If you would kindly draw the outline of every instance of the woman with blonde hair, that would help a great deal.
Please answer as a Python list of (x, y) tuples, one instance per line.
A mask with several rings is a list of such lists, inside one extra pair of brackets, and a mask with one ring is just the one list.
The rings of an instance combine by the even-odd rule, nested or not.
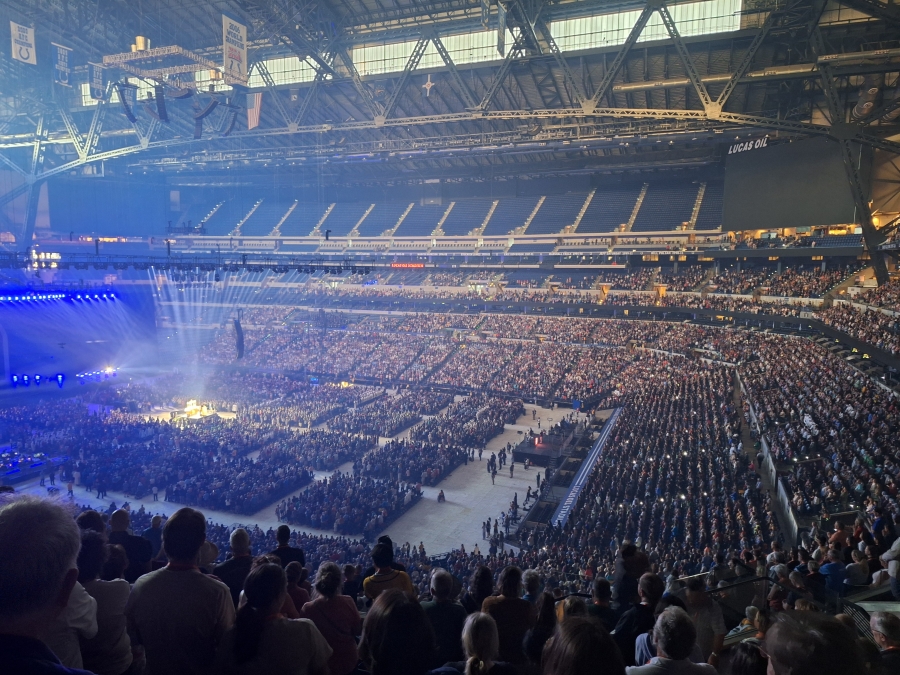
[(466, 675), (515, 675), (517, 670), (509, 664), (495, 661), (499, 654), (499, 639), (496, 622), (490, 615), (479, 611), (469, 615), (464, 625), (462, 636), (462, 643), (466, 658), (463, 668), (458, 669)]

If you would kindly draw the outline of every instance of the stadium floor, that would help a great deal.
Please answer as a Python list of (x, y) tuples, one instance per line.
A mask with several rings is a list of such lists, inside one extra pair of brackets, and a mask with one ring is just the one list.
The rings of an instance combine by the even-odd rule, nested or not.
[[(526, 413), (513, 424), (506, 425), (504, 432), (488, 442), (483, 460), (459, 467), (436, 486), (423, 488), (424, 497), (382, 533), (389, 534), (396, 543), (424, 544), (428, 554), (438, 554), (456, 548), (462, 543), (468, 551), (477, 543), (484, 552), (489, 542), (482, 539), (481, 523), (489, 517), (493, 520), (506, 510), (516, 492), (522, 504), (528, 485), (535, 486), (537, 468), (523, 470), (522, 465), (517, 463), (512, 480), (507, 466), (496, 476), (496, 484), (492, 485), (485, 466), (491, 452), (506, 446), (507, 442), (516, 445), (527, 430), (538, 427), (532, 420), (532, 410), (536, 409), (545, 429), (569, 413), (568, 409), (551, 410), (526, 403)], [(110, 491), (106, 499), (98, 499), (81, 486), (75, 486), (75, 504), (90, 506), (105, 511), (113, 501), (118, 507), (127, 500), (133, 509), (139, 509), (142, 504), (150, 513), (171, 514), (183, 505), (173, 502), (127, 499), (120, 493)], [(252, 515), (244, 515), (209, 509), (202, 509), (207, 518), (222, 524), (258, 525), (264, 529), (278, 527), (274, 503)], [(47, 495), (36, 479), (16, 487), (19, 492), (39, 495)], [(299, 528), (311, 533), (329, 535), (333, 532), (308, 528)], [(58, 482), (61, 498), (66, 501), (66, 485)], [(444, 504), (437, 503), (438, 492), (443, 489), (446, 499)], [(325, 471), (314, 474), (320, 480), (334, 473)], [(350, 471), (351, 462), (340, 466), (338, 471)], [(406, 430), (396, 437), (401, 438), (408, 435)]]

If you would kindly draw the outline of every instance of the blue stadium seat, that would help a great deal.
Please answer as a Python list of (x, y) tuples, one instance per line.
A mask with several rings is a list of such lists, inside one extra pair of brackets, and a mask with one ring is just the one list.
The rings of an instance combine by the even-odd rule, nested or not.
[(707, 184), (694, 230), (711, 230), (719, 228), (722, 224), (722, 220), (724, 196), (724, 184), (717, 182), (711, 182)]
[(594, 195), (576, 231), (578, 233), (604, 233), (617, 231), (620, 225), (628, 222), (641, 190), (641, 185), (632, 186), (607, 189), (598, 189)]
[(525, 198), (505, 198), (500, 200), (483, 234), (487, 236), (505, 235), (517, 228), (522, 226), (537, 204), (539, 196)]
[(480, 227), (488, 213), (493, 202), (487, 199), (468, 199), (457, 201), (444, 223), (442, 229), (447, 236), (457, 236), (466, 235), (471, 231)]
[(573, 224), (584, 203), (586, 195), (582, 194), (559, 195), (547, 196), (527, 229), (525, 234), (553, 234), (561, 232), (565, 227)]
[(422, 205), (416, 204), (396, 230), (395, 236), (403, 236), (428, 237), (433, 232), (442, 216), (446, 211), (449, 205)]
[(397, 221), (409, 206), (409, 202), (378, 202), (360, 226), (359, 231), (360, 236), (367, 237), (374, 237), (381, 236), (383, 232), (392, 228), (396, 225)]
[(280, 230), (281, 235), (286, 236), (309, 236), (327, 209), (328, 205), (324, 204), (304, 202), (299, 202), (291, 213), (282, 224)]
[(651, 184), (646, 193), (632, 228), (632, 232), (676, 230), (685, 222), (690, 220), (697, 195), (699, 185), (692, 183), (660, 183)]
[(248, 236), (264, 236), (269, 235), (274, 228), (292, 205), (289, 203), (267, 198), (260, 204), (249, 218), (244, 223), (241, 228), (241, 234)]

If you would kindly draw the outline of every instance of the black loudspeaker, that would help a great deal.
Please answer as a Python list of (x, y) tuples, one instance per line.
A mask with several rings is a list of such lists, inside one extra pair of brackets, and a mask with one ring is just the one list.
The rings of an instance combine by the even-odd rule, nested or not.
[(242, 359), (244, 355), (244, 336), (241, 324), (238, 319), (234, 319), (233, 323), (235, 331), (236, 347), (238, 360)]

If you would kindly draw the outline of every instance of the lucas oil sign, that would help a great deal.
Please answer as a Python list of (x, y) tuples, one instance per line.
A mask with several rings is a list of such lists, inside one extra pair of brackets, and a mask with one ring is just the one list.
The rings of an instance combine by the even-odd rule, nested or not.
[(768, 136), (763, 138), (737, 143), (730, 146), (727, 154), (730, 155), (761, 148), (767, 147)]

